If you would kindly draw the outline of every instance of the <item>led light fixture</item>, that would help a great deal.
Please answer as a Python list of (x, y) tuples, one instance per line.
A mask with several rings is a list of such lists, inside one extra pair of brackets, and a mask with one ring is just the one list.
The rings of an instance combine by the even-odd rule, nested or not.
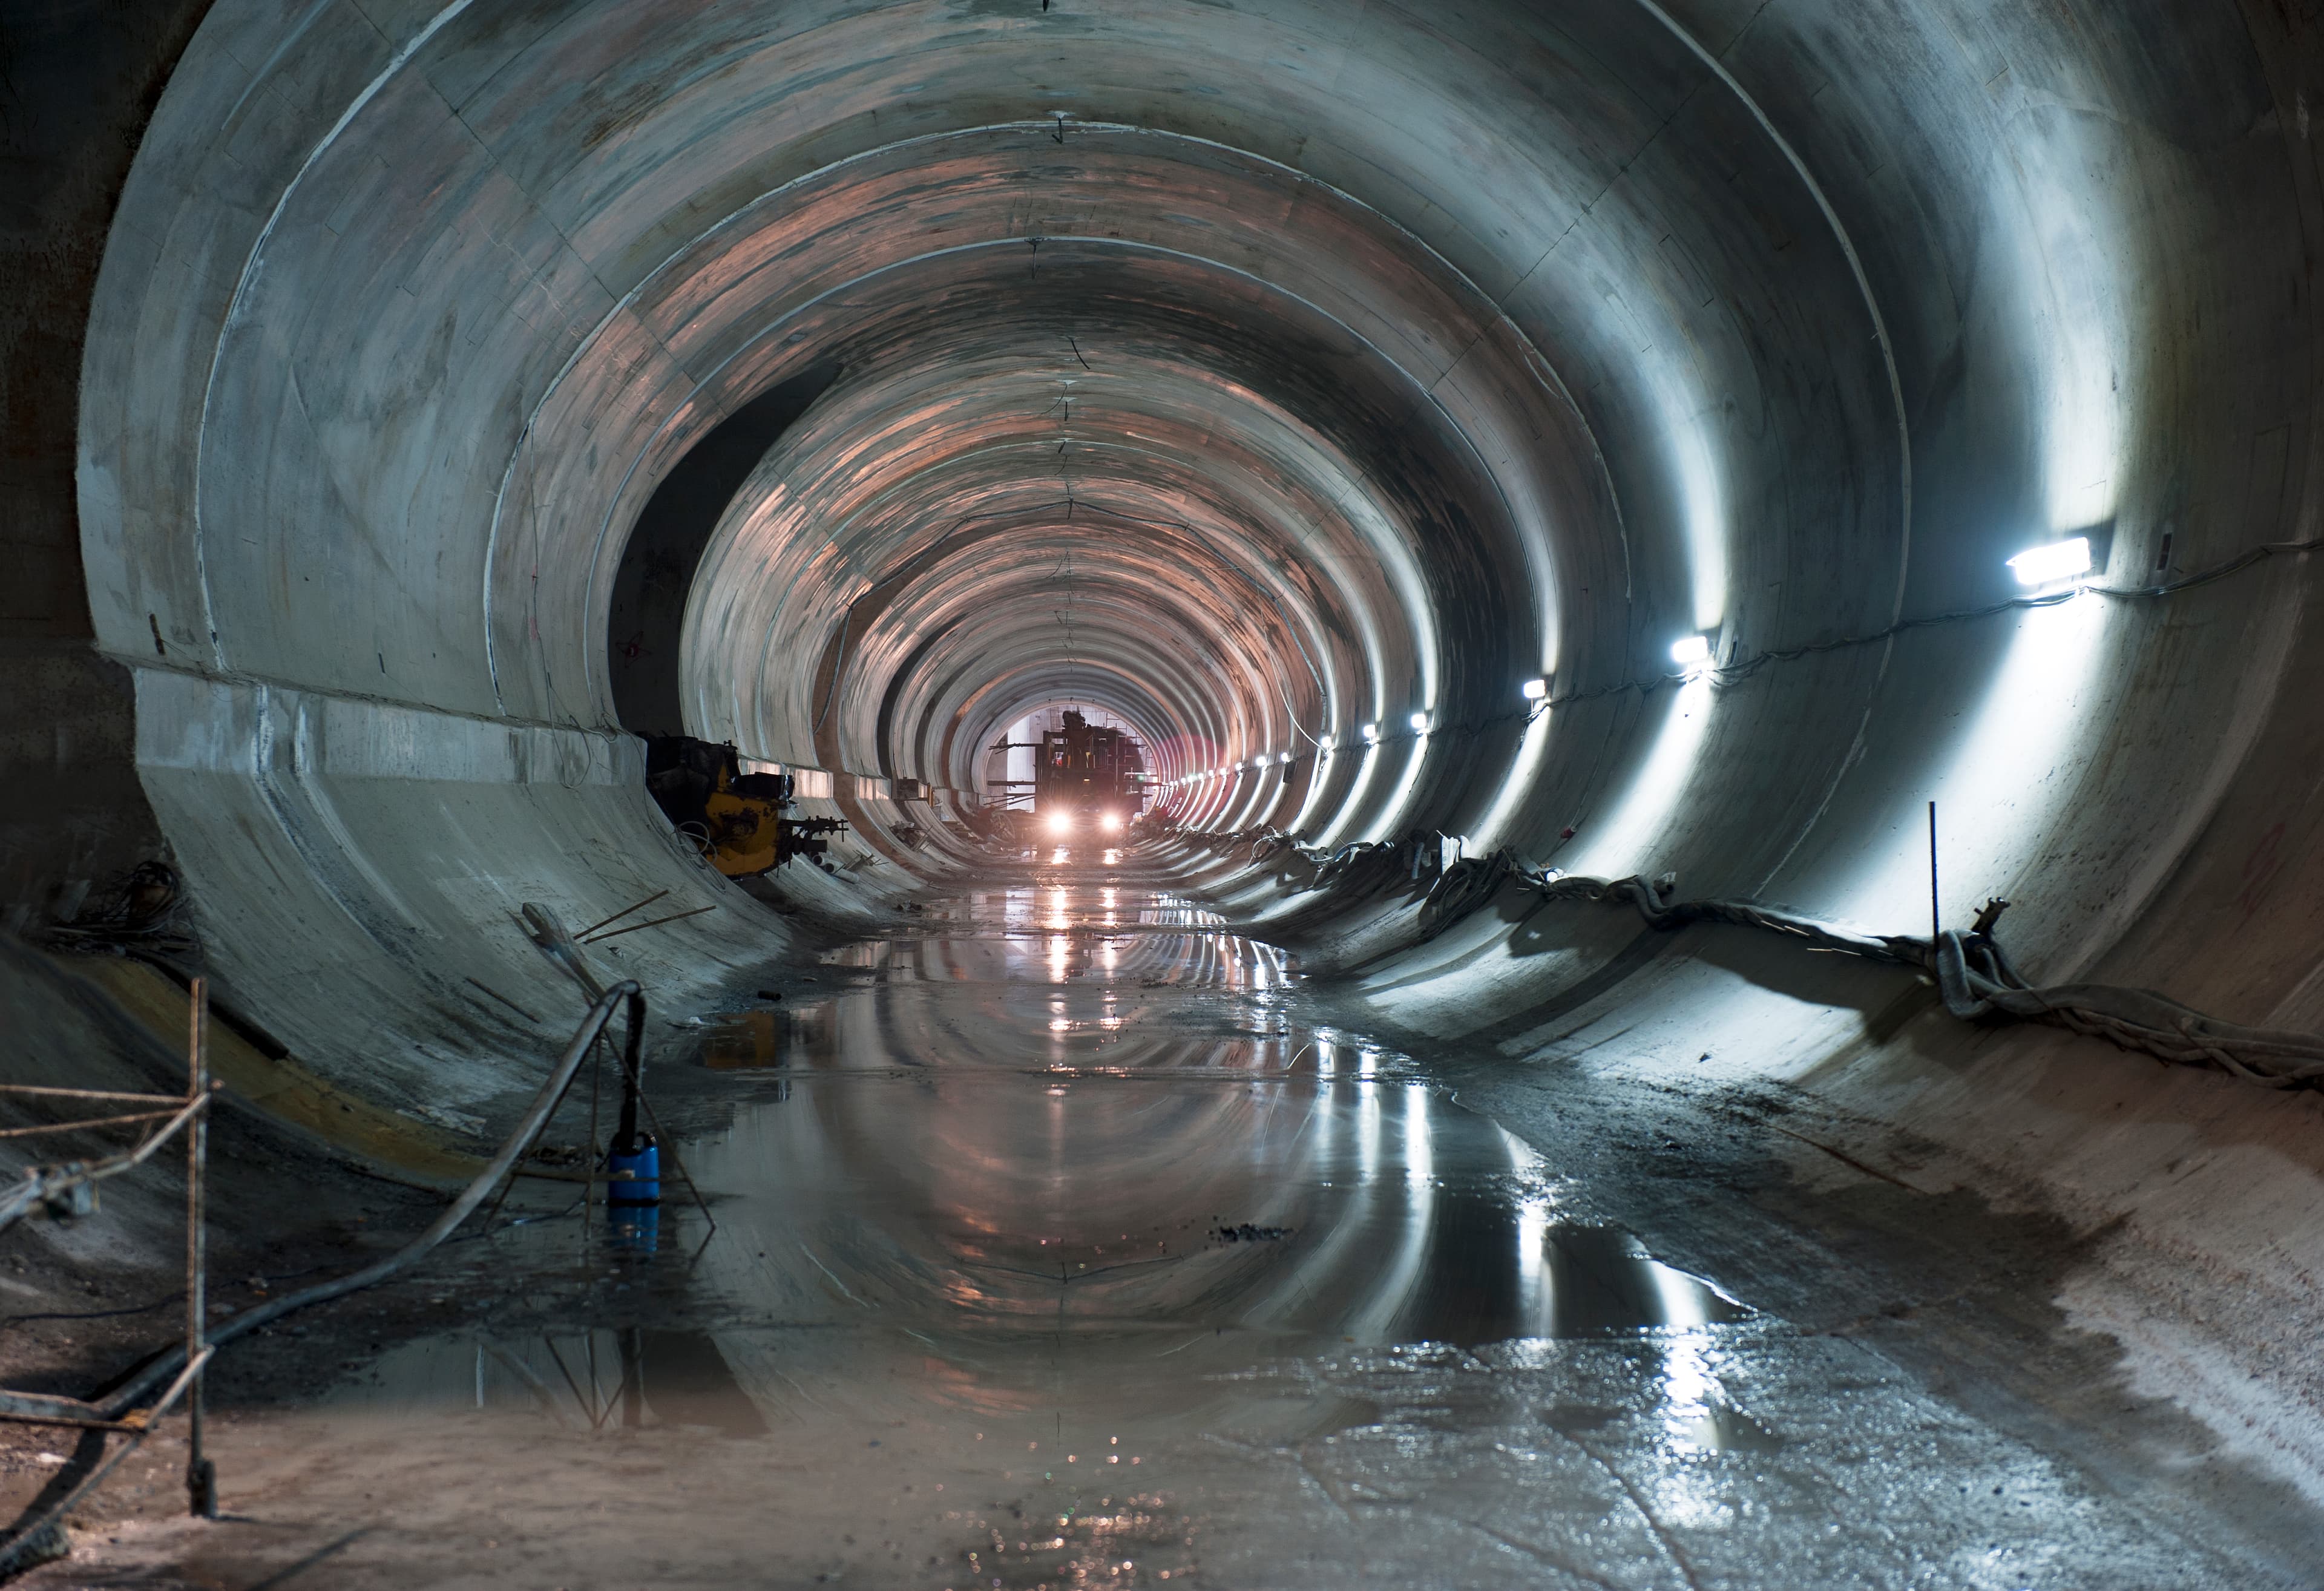
[(1362, 728), (1362, 736), (1367, 744), (1376, 744), (1379, 738), (1379, 731), (1378, 723), (1367, 723)]
[(1543, 676), (1524, 681), (1521, 690), (1525, 699), (1536, 702), (1545, 699), (1548, 692), (1548, 680)]
[(2073, 578), (2088, 572), (2092, 566), (2088, 538), (2077, 537), (2030, 548), (2006, 561), (2022, 585), (2037, 586)]
[(1709, 639), (1705, 635), (1696, 634), (1681, 638), (1673, 643), (1670, 648), (1672, 660), (1683, 667), (1692, 667), (1707, 662), (1711, 656), (1711, 646)]
[(1417, 733), (1426, 733), (1429, 727), (1429, 715), (1424, 712), (1416, 712), (1410, 715), (1409, 723), (1412, 730)]

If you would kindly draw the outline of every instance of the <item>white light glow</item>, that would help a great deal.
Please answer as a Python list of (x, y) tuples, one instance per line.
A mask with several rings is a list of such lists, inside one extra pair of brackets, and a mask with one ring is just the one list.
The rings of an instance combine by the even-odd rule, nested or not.
[(1109, 812), (1102, 814), (1099, 821), (1099, 825), (1102, 830), (1109, 833), (1119, 832), (1122, 826), (1122, 820), (1118, 814)]
[(1673, 661), (1683, 667), (1692, 667), (1708, 661), (1711, 656), (1711, 642), (1705, 635), (1696, 634), (1681, 638), (1671, 645), (1670, 652)]
[(1427, 713), (1416, 712), (1410, 716), (1409, 722), (1412, 731), (1420, 733), (1425, 733), (1429, 727), (1429, 717)]
[(1537, 677), (1525, 681), (1521, 688), (1525, 700), (1538, 702), (1545, 699), (1548, 692), (1548, 682), (1546, 678)]
[(1362, 737), (1368, 744), (1377, 743), (1379, 738), (1379, 730), (1377, 723), (1367, 723), (1362, 728)]
[(1072, 825), (1070, 815), (1061, 811), (1049, 814), (1046, 821), (1047, 829), (1053, 834), (1064, 834), (1070, 832)]
[(2009, 630), (1992, 638), (2000, 658), (1985, 699), (1951, 727), (1955, 738), (1937, 760), (1934, 778), (1924, 775), (1894, 788), (1889, 843), (1866, 851), (1833, 900), (1836, 915), (1873, 924), (1910, 924), (1924, 933), (1930, 911), (1926, 802), (1936, 799), (1941, 830), (1942, 906), (1947, 926), (1958, 926), (1986, 896), (2011, 894), (2040, 856), (2058, 806), (2078, 788), (2102, 703), (2110, 615), (2117, 611), (2095, 595), (2078, 594), (2060, 603), (2011, 614)]
[(1423, 732), (1415, 736), (1401, 776), (1393, 795), (1370, 830), (1362, 838), (1368, 841), (1379, 842), (1397, 831), (1406, 805), (1428, 752), (1426, 734)]
[(1288, 765), (1294, 760), (1291, 752), (1286, 751), (1278, 755), (1277, 761), (1283, 765)]
[(2091, 563), (2088, 538), (2077, 537), (2030, 548), (2006, 561), (2020, 583), (2031, 587), (2072, 578), (2089, 572)]
[(1665, 830), (1695, 767), (1710, 720), (1713, 682), (1706, 676), (1698, 676), (1675, 688), (1649, 750), (1619, 801), (1602, 806), (1603, 817), (1583, 827), (1581, 839), (1558, 860), (1572, 870), (1618, 878), (1631, 873), (1651, 873), (1652, 848)]
[(1532, 792), (1558, 710), (1545, 709), (1531, 715), (1511, 768), (1503, 779), (1494, 804), (1479, 823), (1476, 832), (1479, 851), (1488, 851), (1499, 843), (1503, 829), (1524, 812), (1526, 797)]
[[(1333, 821), (1316, 839), (1316, 845), (1328, 850), (1337, 845), (1342, 833), (1351, 825), (1357, 814), (1360, 811), (1377, 769), (1379, 750), (1374, 726), (1367, 726), (1365, 744), (1352, 786), (1340, 804)], [(1311, 792), (1311, 800), (1321, 788), (1320, 780)]]

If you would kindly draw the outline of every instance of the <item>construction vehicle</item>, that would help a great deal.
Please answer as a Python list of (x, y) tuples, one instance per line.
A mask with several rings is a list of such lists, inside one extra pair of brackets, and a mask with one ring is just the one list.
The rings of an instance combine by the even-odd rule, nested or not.
[(1035, 760), (1035, 813), (1041, 828), (1056, 836), (1085, 829), (1117, 834), (1137, 815), (1142, 805), (1142, 756), (1136, 741), (1120, 729), (1091, 725), (1080, 712), (1068, 708), (1061, 715), (1061, 728), (1042, 733)]

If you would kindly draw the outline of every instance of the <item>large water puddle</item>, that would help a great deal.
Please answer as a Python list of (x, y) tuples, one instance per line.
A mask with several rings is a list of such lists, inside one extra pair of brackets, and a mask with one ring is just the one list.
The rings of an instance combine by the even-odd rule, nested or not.
[(732, 1084), (715, 1127), (686, 1136), (681, 1160), (716, 1209), (713, 1242), (669, 1179), (670, 1205), (626, 1247), (686, 1253), (681, 1312), (636, 1326), (410, 1349), (387, 1386), (498, 1383), (595, 1428), (626, 1407), (604, 1387), (685, 1386), (627, 1406), (631, 1415), (684, 1402), (684, 1422), (755, 1431), (769, 1407), (795, 1401), (798, 1353), (767, 1336), (870, 1332), (891, 1351), (942, 1360), (949, 1396), (1022, 1397), (1034, 1382), (1079, 1381), (1112, 1408), (1185, 1406), (1189, 1383), (1270, 1356), (1425, 1342), (1468, 1347), (1517, 1338), (1639, 1338), (1722, 1328), (1747, 1313), (1709, 1283), (1655, 1261), (1627, 1233), (1563, 1217), (1557, 1178), (1524, 1143), (1429, 1087), (1406, 1059), (1351, 1035), (1293, 1020), (1281, 998), (1294, 974), (1279, 951), (1191, 921), (1187, 904), (1098, 883), (990, 893), (936, 908), (937, 932), (872, 942), (830, 958), (831, 985), (723, 1019), (706, 1035), (696, 1059)]
[[(2010, 1588), (2172, 1583), (2135, 1513), (2092, 1523), (2048, 1462), (1927, 1398), (1876, 1355), (1748, 1311), (1709, 1281), (1658, 1261), (1625, 1231), (1570, 1215), (1581, 1191), (1508, 1132), (1447, 1099), (1414, 1063), (1356, 1035), (1303, 1022), (1291, 964), (1174, 903), (1107, 881), (1045, 883), (936, 906), (767, 1001), (658, 1054), (684, 1165), (712, 1201), (715, 1234), (665, 1165), (666, 1207), (615, 1233), (566, 1214), (456, 1246), (471, 1271), (434, 1302), (492, 1292), (466, 1326), (392, 1347), (355, 1372), (306, 1440), (444, 1479), (439, 1510), (469, 1506), (485, 1550), (518, 1535), (541, 1565), (532, 1585), (852, 1584), (1020, 1591), (1070, 1586), (1581, 1586), (1655, 1591), (1714, 1585), (1934, 1585)], [(319, 1517), (374, 1504), (317, 1486)]]

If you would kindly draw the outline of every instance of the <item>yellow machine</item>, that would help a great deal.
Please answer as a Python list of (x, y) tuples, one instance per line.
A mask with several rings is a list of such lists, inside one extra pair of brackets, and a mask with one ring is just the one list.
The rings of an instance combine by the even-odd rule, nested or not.
[(790, 776), (767, 773), (741, 774), (735, 749), (680, 736), (648, 737), (648, 791), (680, 833), (687, 835), (722, 874), (733, 878), (762, 874), (799, 855), (824, 866), (829, 834), (844, 830), (845, 823), (836, 818), (795, 819), (782, 815), (793, 799)]
[(705, 802), (709, 843), (705, 853), (713, 865), (727, 877), (742, 877), (766, 872), (778, 864), (782, 837), (779, 802), (734, 794), (729, 777), (722, 770), (716, 786)]

